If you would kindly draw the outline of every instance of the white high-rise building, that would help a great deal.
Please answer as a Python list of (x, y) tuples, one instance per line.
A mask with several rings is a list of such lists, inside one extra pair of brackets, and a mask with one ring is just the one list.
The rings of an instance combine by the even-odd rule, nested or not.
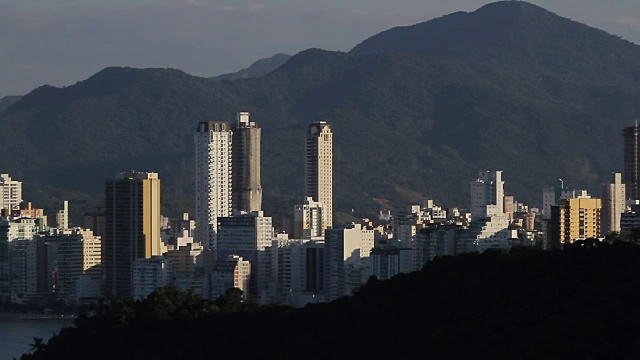
[(57, 211), (56, 216), (56, 223), (57, 229), (61, 230), (70, 228), (69, 227), (69, 218), (68, 213), (69, 215), (68, 206), (68, 201), (64, 200), (66, 201), (63, 201), (63, 208)]
[(306, 146), (305, 173), (305, 196), (313, 199), (313, 201), (319, 202), (323, 205), (323, 209), (326, 214), (323, 229), (332, 227), (333, 213), (333, 145), (333, 134), (330, 125), (324, 121), (319, 121), (310, 125), (307, 135)]
[(472, 214), (472, 219), (484, 218), (494, 216), (502, 216), (504, 211), (504, 182), (502, 179), (502, 171), (480, 171), (478, 179), (470, 182), (470, 210)]
[(228, 122), (200, 122), (194, 136), (195, 146), (195, 211), (196, 229), (195, 239), (208, 249), (215, 249), (217, 236), (217, 218), (232, 216), (232, 132)]
[(374, 246), (374, 231), (366, 228), (362, 228), (361, 224), (352, 224), (344, 228), (336, 229), (329, 229), (325, 234), (324, 267), (324, 293), (326, 301), (332, 301), (340, 297), (351, 295), (354, 290), (363, 283), (366, 282), (369, 271), (369, 257)]
[(308, 196), (303, 204), (294, 205), (294, 228), (293, 237), (297, 239), (310, 239), (316, 237), (320, 237), (324, 236), (324, 229), (323, 227), (326, 223), (326, 215), (322, 203), (314, 201)]
[(625, 197), (626, 189), (625, 184), (622, 183), (622, 173), (613, 173), (612, 183), (608, 184), (602, 184), (601, 187), (602, 208), (601, 213), (601, 235), (605, 236), (612, 232), (620, 232), (621, 215), (625, 210)]
[(14, 207), (19, 206), (22, 201), (22, 182), (18, 181), (12, 180), (9, 174), (0, 174), (0, 210), (5, 209), (11, 209)]

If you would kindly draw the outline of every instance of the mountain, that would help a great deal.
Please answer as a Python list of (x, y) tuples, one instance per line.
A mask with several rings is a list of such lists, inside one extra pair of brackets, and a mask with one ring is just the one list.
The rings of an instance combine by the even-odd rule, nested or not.
[(216, 76), (208, 78), (215, 81), (226, 80), (244, 79), (263, 76), (279, 67), (287, 61), (292, 56), (287, 54), (279, 53), (271, 57), (258, 60), (247, 68), (237, 71), (239, 72), (223, 74)]
[(393, 28), (366, 39), (351, 50), (351, 55), (394, 54), (427, 55), (440, 59), (482, 64), (499, 65), (512, 71), (542, 71), (559, 76), (571, 76), (579, 80), (589, 79), (637, 85), (640, 75), (638, 64), (640, 57), (640, 49), (637, 45), (583, 24), (563, 18), (530, 3), (518, 1), (502, 1), (486, 5), (471, 13), (459, 12), (444, 16), (430, 21), (409, 26)]
[[(310, 49), (295, 55), (279, 68), (261, 77), (231, 81), (212, 81), (169, 69), (107, 68), (84, 81), (62, 89), (46, 86), (33, 90), (0, 116), (0, 143), (4, 144), (2, 170), (25, 182), (25, 199), (55, 210), (58, 201), (68, 198), (77, 210), (100, 204), (105, 178), (125, 169), (158, 170), (163, 183), (164, 214), (192, 211), (193, 132), (198, 121), (233, 119), (236, 111), (248, 111), (263, 129), (263, 182), (265, 211), (275, 216), (275, 225), (303, 195), (304, 139), (309, 122), (325, 118), (334, 129), (335, 208), (343, 220), (352, 213), (357, 216), (374, 216), (377, 210), (403, 207), (430, 197), (447, 206), (467, 206), (470, 182), (481, 169), (503, 169), (507, 192), (523, 202), (539, 205), (541, 189), (561, 177), (567, 185), (597, 191), (601, 182), (609, 181), (610, 172), (622, 170), (622, 142), (620, 129), (638, 117), (640, 104), (639, 47), (596, 29), (579, 24), (523, 2), (499, 2), (465, 15), (460, 12), (413, 27), (390, 30), (367, 40), (348, 53)], [(476, 58), (451, 58), (445, 48), (439, 56), (424, 53), (424, 40), (443, 33), (432, 29), (461, 27), (458, 17), (501, 19), (505, 13), (523, 15), (485, 30), (486, 44), (477, 45)], [(400, 29), (416, 51), (399, 53), (376, 45), (376, 51), (357, 50)], [(509, 60), (515, 54), (537, 54), (546, 46), (557, 53), (546, 63), (542, 55)], [(462, 49), (477, 43), (471, 30), (467, 40), (447, 46)], [(518, 34), (517, 42), (491, 40), (504, 33)], [(562, 67), (551, 59), (572, 59), (576, 67)], [(566, 29), (561, 36), (547, 29)], [(592, 41), (588, 48), (575, 47)]]
[(7, 96), (0, 98), (0, 113), (4, 111), (11, 106), (11, 105), (20, 100), (21, 96)]

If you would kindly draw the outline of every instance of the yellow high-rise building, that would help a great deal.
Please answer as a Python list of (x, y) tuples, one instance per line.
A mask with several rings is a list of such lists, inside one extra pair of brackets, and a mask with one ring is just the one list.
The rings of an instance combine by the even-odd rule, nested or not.
[(570, 244), (577, 240), (601, 237), (601, 199), (597, 198), (573, 198), (560, 200), (560, 205), (551, 207), (551, 220), (549, 229), (552, 248), (560, 248), (566, 244)]

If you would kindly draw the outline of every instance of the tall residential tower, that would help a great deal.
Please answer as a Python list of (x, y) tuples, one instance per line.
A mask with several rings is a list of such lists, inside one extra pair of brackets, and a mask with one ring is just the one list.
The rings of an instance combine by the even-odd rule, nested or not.
[(502, 171), (480, 171), (478, 179), (470, 182), (470, 209), (473, 219), (495, 216), (501, 216), (504, 212), (504, 182), (502, 179)]
[(620, 173), (613, 173), (612, 183), (601, 185), (602, 210), (601, 211), (601, 235), (605, 236), (612, 232), (620, 232), (621, 216), (625, 209), (625, 200), (626, 186), (622, 182), (622, 177)]
[(330, 125), (325, 121), (320, 121), (312, 123), (308, 130), (306, 144), (305, 175), (305, 196), (312, 199), (317, 202), (321, 203), (325, 214), (325, 222), (323, 229), (332, 227), (333, 213), (333, 134)]
[(162, 255), (163, 250), (160, 235), (160, 180), (157, 173), (135, 172), (119, 173), (115, 179), (107, 180), (105, 186), (105, 221), (104, 238), (102, 244), (102, 261), (105, 273), (105, 285), (106, 295), (116, 298), (132, 295), (132, 274), (134, 260), (142, 258), (149, 258), (155, 255)]
[(206, 249), (216, 249), (217, 218), (232, 216), (232, 132), (227, 122), (199, 122), (194, 138), (195, 146), (195, 212), (196, 228), (195, 239), (202, 244)]
[(261, 154), (260, 150), (261, 138), (261, 130), (255, 123), (250, 121), (248, 112), (241, 112), (237, 114), (236, 123), (233, 128), (232, 144), (232, 209), (235, 211), (242, 211), (246, 212), (261, 211), (262, 199), (262, 190), (260, 178)]

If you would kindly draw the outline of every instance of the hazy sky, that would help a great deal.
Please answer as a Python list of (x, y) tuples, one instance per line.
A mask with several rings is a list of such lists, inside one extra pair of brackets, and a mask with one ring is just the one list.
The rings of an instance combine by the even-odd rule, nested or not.
[[(281, 52), (293, 54), (310, 47), (346, 51), (371, 35), (394, 26), (413, 24), (456, 11), (472, 11), (491, 1), (473, 0), (325, 0), (321, 1), (299, 0), (266, 0), (242, 1), (188, 0), (0, 0), (0, 95), (24, 94), (41, 85), (67, 86), (84, 79), (107, 66), (160, 67), (174, 67), (197, 76), (212, 76), (245, 68), (255, 60)], [(531, 2), (558, 14), (604, 30), (640, 44), (640, 0), (535, 0)]]

